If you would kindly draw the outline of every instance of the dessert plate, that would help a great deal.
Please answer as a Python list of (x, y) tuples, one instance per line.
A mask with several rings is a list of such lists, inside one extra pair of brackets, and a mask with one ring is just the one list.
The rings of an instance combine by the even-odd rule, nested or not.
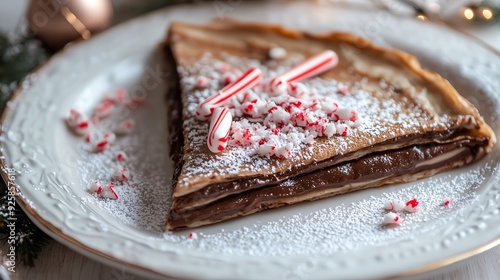
[[(432, 270), (477, 254), (500, 243), (500, 151), (497, 145), (488, 157), (473, 165), (409, 184), (393, 185), (265, 212), (188, 232), (165, 233), (163, 229), (168, 209), (172, 163), (168, 157), (165, 93), (169, 83), (159, 46), (171, 21), (178, 20), (202, 23), (218, 17), (231, 17), (243, 20), (276, 23), (313, 32), (340, 30), (354, 32), (385, 46), (401, 49), (418, 57), (424, 66), (441, 74), (475, 105), (496, 134), (500, 136), (500, 55), (464, 35), (437, 24), (399, 17), (383, 11), (372, 11), (330, 4), (293, 2), (244, 3), (240, 1), (216, 1), (211, 3), (168, 8), (118, 26), (88, 41), (68, 48), (57, 55), (24, 82), (4, 113), (1, 136), (3, 179), (17, 186), (18, 202), (34, 222), (54, 238), (76, 251), (111, 265), (143, 275), (155, 277), (230, 279), (313, 279), (385, 277), (412, 275)], [(64, 120), (69, 110), (74, 108), (88, 115), (104, 96), (118, 88), (126, 88), (131, 95), (146, 97), (145, 103), (139, 108), (118, 110), (100, 126), (111, 128), (123, 119), (134, 119), (136, 124), (131, 134), (119, 137), (110, 152), (92, 153), (83, 139), (69, 132)], [(114, 152), (122, 150), (130, 157), (125, 165), (131, 170), (131, 181), (116, 187), (120, 197), (117, 201), (99, 198), (88, 191), (91, 180), (110, 181), (115, 165)], [(409, 199), (418, 198), (422, 206), (419, 212), (406, 215), (405, 224), (395, 228), (382, 227), (383, 203), (387, 198)], [(451, 201), (448, 206), (442, 205), (445, 200)]]

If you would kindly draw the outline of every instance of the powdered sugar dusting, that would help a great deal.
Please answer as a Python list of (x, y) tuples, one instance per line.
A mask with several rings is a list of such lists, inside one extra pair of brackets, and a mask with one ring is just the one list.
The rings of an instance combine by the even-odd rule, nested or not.
[[(476, 189), (485, 183), (485, 175), (498, 173), (497, 163), (492, 167), (480, 162), (468, 170), (462, 169), (410, 184), (384, 187), (380, 190), (366, 191), (336, 197), (316, 202), (264, 212), (232, 221), (196, 229), (197, 239), (189, 239), (189, 233), (183, 232), (176, 233), (164, 232), (164, 226), (170, 205), (170, 185), (172, 164), (169, 160), (164, 121), (156, 123), (149, 121), (151, 108), (158, 100), (154, 98), (146, 100), (145, 106), (129, 111), (125, 116), (118, 114), (99, 124), (106, 128), (111, 127), (123, 117), (132, 119), (138, 124), (131, 134), (117, 137), (115, 145), (108, 150), (100, 153), (93, 152), (87, 144), (82, 142), (79, 148), (81, 157), (78, 163), (78, 169), (87, 188), (95, 179), (107, 185), (116, 165), (116, 151), (124, 151), (128, 157), (127, 165), (133, 175), (129, 181), (117, 184), (115, 188), (121, 198), (117, 200), (102, 199), (95, 193), (88, 202), (97, 204), (102, 209), (126, 224), (148, 232), (159, 241), (173, 242), (181, 246), (213, 253), (236, 255), (272, 255), (281, 256), (303, 254), (328, 254), (365, 248), (369, 246), (384, 246), (400, 241), (411, 240), (426, 232), (436, 232), (446, 226), (447, 222), (460, 216), (478, 197)], [(419, 201), (420, 211), (411, 214), (399, 213), (406, 221), (396, 228), (382, 226), (382, 220), (385, 213), (384, 202), (387, 198), (396, 198), (407, 201), (416, 197)], [(454, 201), (448, 206), (443, 206), (443, 201), (450, 198)], [(289, 180), (282, 184), (292, 186), (295, 181)], [(375, 160), (383, 161), (387, 160), (383, 155)], [(346, 172), (349, 172), (349, 166), (345, 165)]]
[[(338, 206), (314, 211), (308, 214), (298, 213), (294, 215), (283, 217), (277, 221), (247, 226), (230, 232), (224, 231), (214, 234), (203, 234), (203, 229), (198, 230), (202, 237), (197, 247), (204, 250), (227, 254), (274, 255), (317, 254), (330, 254), (336, 252), (356, 250), (369, 246), (383, 246), (392, 244), (396, 242), (415, 239), (424, 232), (433, 231), (446, 225), (447, 221), (459, 217), (467, 207), (477, 199), (474, 189), (481, 185), (492, 168), (486, 167), (474, 169), (456, 176), (448, 174), (430, 179), (426, 182), (421, 181), (393, 192), (389, 192), (347, 205), (343, 204)], [(418, 196), (420, 204), (420, 211), (411, 214), (399, 213), (406, 221), (397, 228), (383, 226), (381, 222), (385, 214), (384, 201), (389, 197), (398, 197), (404, 200), (411, 200), (414, 196)], [(442, 201), (451, 195), (455, 198), (452, 210), (443, 206)]]
[[(158, 233), (162, 233), (170, 205), (170, 191), (172, 171), (169, 160), (166, 133), (166, 127), (163, 122), (151, 122), (151, 109), (164, 100), (162, 92), (162, 96), (150, 96), (143, 106), (131, 110), (127, 109), (117, 112), (104, 121), (99, 123), (99, 129), (108, 131), (124, 120), (132, 119), (138, 124), (129, 134), (117, 137), (113, 146), (102, 152), (94, 152), (91, 144), (82, 142), (78, 147), (81, 158), (77, 161), (78, 170), (82, 175), (84, 186), (90, 186), (91, 182), (98, 180), (104, 184), (114, 181), (113, 175), (118, 165), (126, 166), (131, 176), (127, 181), (115, 182), (115, 190), (119, 196), (118, 200), (103, 199), (96, 195), (90, 202), (98, 204), (101, 209), (108, 211), (126, 224), (138, 228)], [(117, 153), (127, 154), (127, 163), (118, 163)]]
[[(331, 79), (315, 78), (293, 85), (296, 91), (300, 86), (307, 90), (300, 97), (294, 96), (293, 89), (289, 93), (276, 96), (270, 95), (267, 87), (269, 80), (264, 79), (263, 84), (228, 100), (225, 106), (231, 109), (233, 120), (228, 146), (224, 152), (216, 155), (207, 153), (206, 141), (209, 125), (196, 119), (196, 110), (201, 103), (222, 88), (224, 84), (223, 77), (214, 65), (227, 65), (226, 70), (241, 73), (253, 67), (261, 69), (265, 77), (270, 79), (277, 76), (304, 59), (300, 56), (293, 56), (276, 65), (271, 62), (263, 62), (223, 54), (221, 60), (207, 53), (198, 60), (181, 63), (178, 68), (184, 93), (182, 98), (186, 108), (184, 115), (184, 128), (187, 132), (187, 149), (191, 152), (186, 154), (185, 162), (178, 186), (182, 188), (190, 183), (217, 175), (226, 176), (267, 172), (271, 173), (283, 171), (295, 165), (307, 164), (313, 160), (351, 152), (363, 147), (368, 146), (404, 135), (424, 132), (432, 128), (445, 129), (453, 122), (452, 118), (445, 116), (435, 116), (384, 82), (386, 90), (366, 91), (367, 85), (379, 85), (381, 81), (371, 81), (367, 78), (347, 84)], [(207, 87), (200, 88), (197, 82), (200, 76), (208, 78)], [(288, 161), (279, 161), (285, 157)]]
[[(401, 241), (410, 241), (422, 234), (439, 234), (449, 221), (459, 218), (477, 199), (482, 186), (487, 183), (486, 177), (499, 172), (497, 162), (491, 167), (483, 161), (466, 169), (461, 169), (410, 184), (389, 186), (281, 209), (272, 210), (216, 225), (195, 229), (197, 239), (189, 238), (189, 232), (172, 233), (163, 231), (170, 204), (171, 178), (172, 164), (168, 158), (168, 151), (165, 121), (151, 122), (152, 106), (162, 102), (164, 95), (148, 98), (143, 106), (123, 115), (116, 114), (98, 124), (110, 129), (122, 120), (131, 119), (137, 124), (129, 135), (117, 137), (116, 142), (110, 149), (100, 153), (93, 152), (87, 143), (83, 143), (78, 147), (82, 158), (78, 161), (78, 170), (84, 182), (83, 186), (89, 187), (92, 181), (97, 180), (107, 184), (116, 165), (116, 152), (123, 151), (128, 155), (127, 166), (133, 175), (129, 181), (118, 184), (115, 188), (121, 198), (118, 200), (103, 199), (94, 194), (87, 202), (97, 204), (101, 210), (110, 214), (125, 224), (146, 231), (160, 242), (167, 241), (186, 248), (227, 255), (272, 255), (281, 256), (305, 254), (325, 255), (340, 252), (364, 249), (369, 246), (381, 247)], [(385, 106), (392, 117), (400, 112), (391, 106), (402, 109), (400, 104), (392, 100), (370, 100), (370, 93), (358, 90), (345, 95), (339, 95), (338, 99), (346, 104), (348, 100), (367, 116), (380, 113), (379, 108)], [(420, 210), (409, 215), (401, 214), (406, 221), (396, 228), (382, 226), (381, 222), (385, 213), (383, 205), (387, 198), (396, 198), (406, 201), (418, 197)], [(389, 123), (406, 122), (409, 116), (402, 116), (398, 118), (366, 118), (359, 130), (354, 130), (353, 134), (362, 133), (382, 134), (391, 132), (383, 125), (377, 125), (377, 121)], [(254, 157), (229, 149), (225, 156), (229, 167), (236, 162), (251, 161), (264, 165), (269, 163), (267, 157)], [(348, 137), (339, 137), (339, 149), (343, 149), (352, 144)], [(201, 143), (207, 139), (201, 134), (194, 133), (194, 129), (187, 132)], [(301, 153), (312, 154), (315, 150), (307, 146), (303, 146)], [(208, 130), (208, 123), (196, 123), (197, 128)], [(205, 166), (221, 167), (220, 162), (206, 162)], [(452, 199), (450, 206), (443, 206), (443, 200)], [(282, 184), (293, 186), (294, 180), (288, 180)], [(386, 163), (387, 159), (381, 156), (375, 159)], [(324, 83), (320, 80), (311, 80), (310, 83)], [(345, 165), (345, 172), (349, 172), (349, 165)]]

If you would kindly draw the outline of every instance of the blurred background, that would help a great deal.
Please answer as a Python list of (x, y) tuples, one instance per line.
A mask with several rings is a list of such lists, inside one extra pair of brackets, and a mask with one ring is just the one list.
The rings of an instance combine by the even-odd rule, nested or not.
[[(190, 2), (201, 2), (201, 0), (145, 0), (141, 1), (125, 0), (19, 0), (15, 1), (1, 1), (0, 6), (0, 33), (21, 36), (35, 35), (52, 51), (57, 50), (72, 40), (90, 37), (90, 34), (98, 32), (120, 22), (168, 5)], [(443, 22), (480, 38), (492, 30), (500, 31), (500, 0), (308, 0), (325, 3), (357, 3), (361, 5), (368, 4), (388, 10), (394, 13), (417, 17), (422, 20), (430, 20)], [(213, 5), (229, 5), (224, 1), (212, 0)]]

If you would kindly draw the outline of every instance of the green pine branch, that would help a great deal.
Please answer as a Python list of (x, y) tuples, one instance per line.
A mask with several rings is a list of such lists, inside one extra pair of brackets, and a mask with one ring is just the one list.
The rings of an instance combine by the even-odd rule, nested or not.
[[(12, 209), (12, 205), (9, 205), (9, 196), (7, 187), (4, 182), (0, 179), (0, 240), (7, 243), (9, 248), (11, 246), (15, 247), (16, 258), (18, 262), (32, 267), (37, 257), (45, 245), (52, 239), (35, 226), (18, 205)], [(3, 112), (6, 103), (10, 98), (16, 89), (19, 82), (28, 74), (46, 60), (47, 54), (38, 41), (31, 38), (25, 38), (18, 42), (14, 42), (4, 35), (0, 33), (0, 112)], [(9, 239), (11, 232), (11, 228), (7, 226), (13, 221), (12, 218), (16, 218), (13, 238)]]

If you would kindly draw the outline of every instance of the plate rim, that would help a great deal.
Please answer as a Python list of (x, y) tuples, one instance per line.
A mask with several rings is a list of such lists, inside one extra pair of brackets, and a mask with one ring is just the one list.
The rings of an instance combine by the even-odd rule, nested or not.
[[(112, 266), (116, 268), (120, 266), (126, 265), (125, 270), (136, 274), (147, 275), (155, 277), (168, 277), (178, 279), (190, 279), (181, 276), (168, 274), (121, 259), (92, 248), (75, 239), (64, 232), (50, 221), (43, 218), (38, 214), (36, 209), (30, 205), (24, 196), (19, 193), (17, 187), (22, 188), (17, 183), (9, 179), (9, 175), (5, 172), (1, 172), (1, 176), (6, 185), (7, 189), (14, 192), (16, 202), (23, 210), (33, 223), (50, 236), (57, 241), (83, 255), (101, 263), (103, 259), (107, 261), (103, 264)], [(108, 33), (138, 21), (142, 21), (150, 17), (165, 13), (169, 10), (184, 6), (188, 6), (190, 4), (175, 4), (145, 14), (140, 16), (120, 23), (108, 29), (93, 36), (88, 40), (78, 39), (53, 55), (23, 79), (14, 93), (8, 100), (4, 109), (0, 117), (0, 137), (5, 136), (4, 125), (10, 114), (16, 109), (8, 105), (17, 102), (26, 91), (23, 85), (24, 81), (44, 70), (48, 65), (60, 57), (77, 47), (94, 38), (104, 36)], [(500, 245), (500, 236), (475, 248), (438, 261), (418, 267), (402, 273), (390, 273), (385, 278), (389, 278), (410, 277), (438, 270), (480, 254)], [(452, 32), (472, 40), (481, 47), (487, 49), (500, 57), (500, 51), (482, 40), (437, 20), (426, 20), (426, 22), (443, 27)], [(5, 146), (0, 141), (0, 169), (8, 168), (4, 152)], [(391, 13), (391, 15), (401, 18), (408, 18), (401, 15)], [(15, 186), (9, 188), (9, 182)], [(339, 6), (344, 6), (340, 2)], [(330, 3), (332, 6), (336, 3)]]

